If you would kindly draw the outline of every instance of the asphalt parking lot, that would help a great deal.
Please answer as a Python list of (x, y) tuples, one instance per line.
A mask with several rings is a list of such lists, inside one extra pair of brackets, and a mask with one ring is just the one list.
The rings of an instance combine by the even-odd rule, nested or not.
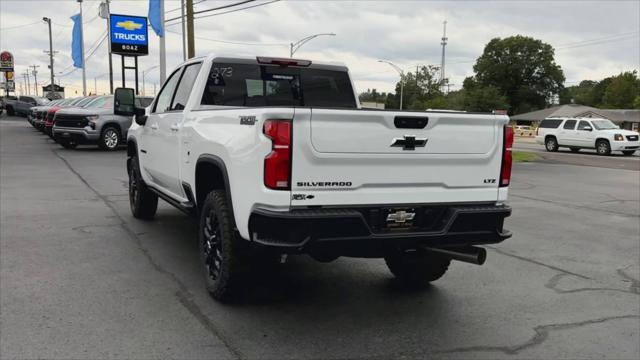
[(129, 212), (124, 150), (107, 153), (90, 146), (66, 151), (30, 126), (24, 119), (1, 117), (0, 124), (0, 358), (179, 358), (252, 359), (487, 358), (595, 358), (638, 359), (640, 353), (640, 171), (591, 165), (585, 166), (547, 161), (515, 164), (510, 199), (514, 212), (505, 225), (515, 237), (489, 248), (487, 263), (481, 267), (455, 262), (446, 275), (425, 291), (409, 292), (398, 289), (382, 260), (341, 259), (325, 265), (304, 257), (294, 257), (278, 271), (266, 273), (244, 303), (226, 306), (213, 301), (204, 289), (199, 269), (193, 221), (163, 202), (153, 223), (135, 220)]

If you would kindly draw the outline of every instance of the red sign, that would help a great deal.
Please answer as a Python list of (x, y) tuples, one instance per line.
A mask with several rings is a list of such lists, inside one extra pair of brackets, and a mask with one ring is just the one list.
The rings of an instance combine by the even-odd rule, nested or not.
[(13, 56), (10, 52), (6, 51), (4, 51), (0, 53), (0, 71), (5, 72), (12, 72), (14, 67), (14, 61)]

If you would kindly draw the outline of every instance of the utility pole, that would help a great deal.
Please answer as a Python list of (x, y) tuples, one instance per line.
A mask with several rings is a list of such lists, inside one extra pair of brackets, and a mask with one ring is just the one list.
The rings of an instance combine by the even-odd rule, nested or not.
[(31, 93), (30, 83), (30, 79), (29, 70), (27, 69), (24, 74), (26, 78), (27, 86), (27, 94), (30, 95)]
[(181, 16), (182, 36), (182, 43), (183, 57), (183, 61), (186, 61), (186, 54), (187, 56), (186, 47), (186, 41), (185, 14), (185, 0), (180, 0), (181, 4)]
[(22, 95), (24, 95), (28, 94), (28, 91), (29, 87), (27, 86), (26, 75), (25, 73), (21, 74), (23, 75), (23, 89), (28, 89), (25, 91), (20, 93), (22, 93)]
[(385, 63), (391, 66), (399, 73), (400, 77), (400, 99), (399, 110), (403, 110), (403, 98), (404, 78), (404, 72), (400, 67), (393, 63), (389, 61), (383, 60), (378, 60), (378, 62)]
[(441, 68), (440, 69), (441, 74), (440, 75), (441, 91), (444, 91), (445, 79), (445, 46), (446, 48), (448, 38), (446, 36), (446, 27), (447, 23), (446, 19), (443, 23), (443, 35), (441, 43), (442, 47)]
[(50, 65), (49, 64), (50, 72), (50, 94), (53, 94), (54, 90), (53, 88), (54, 86), (54, 62), (53, 58), (54, 54), (52, 46), (52, 34), (51, 19), (46, 17), (43, 17), (43, 21), (44, 21), (48, 24), (49, 38), (49, 43), (50, 47), (49, 51)]
[(188, 37), (188, 51), (187, 58), (190, 59), (195, 57), (195, 51), (194, 28), (194, 17), (193, 0), (186, 0), (187, 25)]
[(84, 42), (83, 25), (83, 20), (82, 1), (84, 0), (76, 0), (79, 4), (80, 12), (80, 35), (81, 47), (82, 65), (82, 69), (83, 91), (83, 96), (87, 96), (86, 87), (87, 89), (86, 82), (86, 71)]
[(34, 77), (34, 84), (35, 92), (36, 96), (38, 96), (38, 92), (37, 77), (37, 68), (41, 66), (38, 65), (30, 65), (29, 67), (33, 68), (32, 73)]

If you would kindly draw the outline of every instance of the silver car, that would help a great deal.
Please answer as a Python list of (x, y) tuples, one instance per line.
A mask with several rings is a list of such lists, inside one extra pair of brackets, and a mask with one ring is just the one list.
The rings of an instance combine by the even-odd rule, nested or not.
[[(107, 150), (116, 150), (126, 138), (128, 130), (132, 122), (132, 117), (123, 116), (114, 114), (113, 94), (97, 97), (82, 108), (61, 109), (56, 113), (54, 118), (53, 133), (54, 139), (64, 147), (70, 149), (74, 148), (81, 144), (96, 144), (101, 148)], [(147, 107), (154, 98), (148, 97), (136, 97), (136, 107)]]

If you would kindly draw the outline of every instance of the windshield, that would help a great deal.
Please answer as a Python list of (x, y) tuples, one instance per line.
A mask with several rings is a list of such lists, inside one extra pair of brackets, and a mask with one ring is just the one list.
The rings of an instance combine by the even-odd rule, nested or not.
[(593, 120), (591, 121), (595, 128), (599, 130), (614, 129), (618, 129), (620, 128), (609, 120)]
[(49, 101), (49, 100), (45, 98), (34, 97), (35, 100), (38, 105), (44, 105), (50, 102)]
[(113, 96), (102, 96), (97, 98), (93, 101), (86, 105), (85, 108), (106, 108), (113, 107)]

